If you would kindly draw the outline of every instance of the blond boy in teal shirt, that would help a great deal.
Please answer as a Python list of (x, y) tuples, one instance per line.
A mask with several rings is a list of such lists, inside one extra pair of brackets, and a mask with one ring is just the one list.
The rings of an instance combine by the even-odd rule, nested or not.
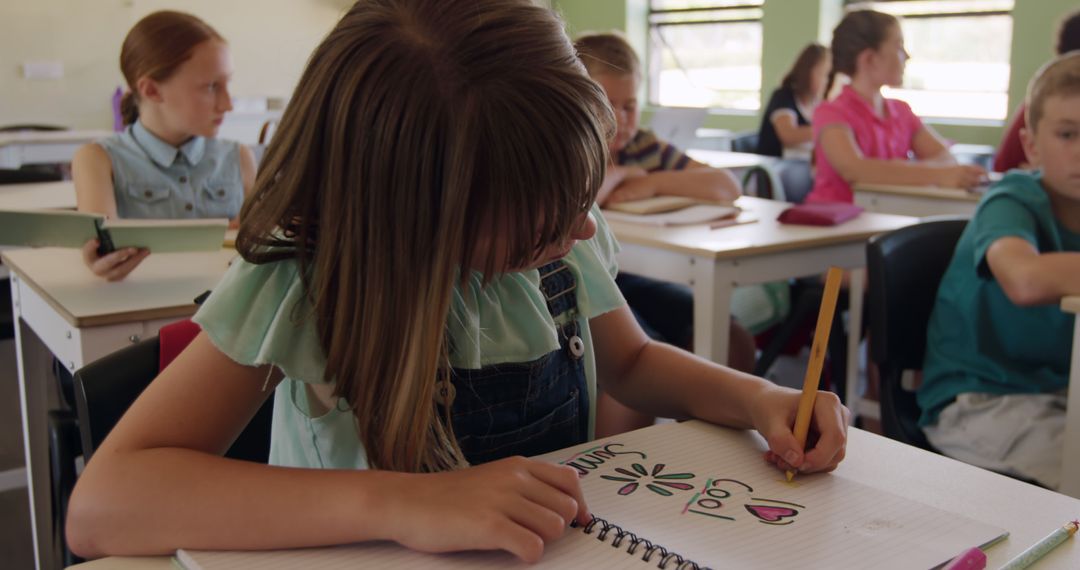
[(1041, 172), (1012, 171), (986, 195), (959, 241), (953, 259), (943, 279), (929, 324), (923, 384), (917, 395), (923, 411), (921, 422), (930, 442), (945, 454), (986, 468), (1035, 481), (1050, 488), (1059, 488), (1073, 318), (1056, 307), (1062, 296), (1080, 293), (1080, 52), (1057, 58), (1037, 73), (1028, 91), (1028, 130), (1021, 133), (1028, 160)]

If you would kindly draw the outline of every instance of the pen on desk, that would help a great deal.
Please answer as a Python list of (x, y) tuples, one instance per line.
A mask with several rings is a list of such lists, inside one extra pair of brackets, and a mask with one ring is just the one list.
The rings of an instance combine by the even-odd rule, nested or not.
[(1020, 570), (1031, 565), (1076, 533), (1080, 527), (1080, 521), (1074, 520), (1064, 525), (1045, 537), (1041, 540), (1025, 550), (1004, 565), (1000, 570)]
[(986, 567), (987, 557), (984, 551), (1004, 540), (1010, 535), (1007, 531), (994, 539), (977, 547), (970, 548), (962, 552), (957, 556), (945, 564), (940, 570), (982, 570)]
[[(830, 267), (827, 273), (825, 286), (813, 339), (811, 351), (795, 421), (794, 434), (800, 448), (805, 448), (807, 438), (821, 372), (823, 365), (843, 274), (840, 268)], [(786, 470), (786, 477), (789, 482), (794, 478), (794, 470)]]
[(740, 215), (735, 217), (727, 218), (714, 222), (709, 225), (709, 229), (717, 229), (752, 223), (756, 222), (758, 218)]
[(983, 570), (986, 566), (987, 557), (983, 551), (977, 547), (971, 547), (953, 559), (942, 568), (942, 570)]

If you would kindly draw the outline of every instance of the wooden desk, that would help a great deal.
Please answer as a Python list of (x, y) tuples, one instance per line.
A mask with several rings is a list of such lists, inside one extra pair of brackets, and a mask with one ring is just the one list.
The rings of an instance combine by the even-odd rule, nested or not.
[[(724, 364), (728, 358), (728, 332), (732, 291), (739, 286), (821, 274), (831, 265), (853, 270), (850, 285), (850, 322), (859, 323), (862, 317), (866, 241), (872, 236), (916, 223), (916, 218), (867, 212), (841, 225), (829, 227), (801, 226), (780, 224), (776, 217), (791, 204), (745, 196), (735, 203), (756, 216), (757, 222), (713, 230), (706, 226), (658, 227), (611, 220), (609, 224), (622, 247), (618, 259), (620, 270), (691, 286), (694, 297), (694, 353)], [(856, 413), (877, 417), (876, 407), (861, 403), (857, 395), (857, 384), (859, 335), (849, 335), (846, 396), (848, 403)]]
[(774, 157), (765, 156), (751, 153), (700, 149), (689, 149), (685, 153), (695, 160), (716, 168), (731, 169), (735, 170), (746, 169), (756, 166), (766, 166), (776, 161)]
[[(1074, 326), (1072, 355), (1069, 384), (1069, 393), (1066, 412), (1066, 422), (1063, 455), (1063, 468), (1061, 476), (1061, 492), (1080, 499), (1080, 318), (1076, 318)], [(1075, 315), (1080, 315), (1080, 296), (1070, 296), (1063, 299), (1061, 303), (1062, 310)]]
[(112, 130), (71, 130), (69, 131), (25, 131), (6, 133), (0, 133), (0, 168), (18, 168), (24, 164), (70, 163), (77, 148), (85, 144), (112, 135)]
[[(835, 473), (870, 486), (1006, 529), (1011, 537), (988, 550), (988, 569), (997, 568), (1057, 528), (1080, 515), (1080, 500), (1041, 488), (857, 429), (850, 429), (847, 456)], [(1060, 546), (1032, 567), (1039, 570), (1060, 570), (1080, 568), (1080, 541), (1073, 539)]]
[[(1038, 540), (1080, 513), (1080, 501), (912, 447), (852, 427), (849, 433), (847, 457), (834, 474), (901, 496), (1006, 529), (1011, 537), (988, 550), (988, 568), (997, 568)], [(71, 567), (78, 570), (120, 569), (127, 570), (167, 570), (170, 556), (146, 558), (107, 558)], [(1073, 539), (1058, 547), (1035, 566), (1040, 570), (1063, 570), (1080, 568), (1080, 540)], [(855, 560), (850, 567), (858, 567)]]
[(978, 192), (970, 192), (962, 189), (872, 184), (859, 184), (854, 187), (854, 202), (868, 211), (922, 217), (937, 215), (958, 215), (970, 217), (974, 212), (983, 194)]
[(734, 131), (727, 129), (700, 127), (695, 131), (695, 139), (693, 143), (693, 148), (724, 151), (731, 151), (731, 141), (737, 136)]
[(15, 335), (32, 531), (38, 568), (56, 568), (60, 563), (51, 559), (52, 526), (47, 428), (47, 408), (53, 384), (51, 366), (54, 355), (71, 372), (96, 359), (156, 333), (161, 326), (191, 315), (195, 310), (194, 297), (215, 286), (236, 253), (232, 250), (204, 253), (152, 254), (122, 282), (110, 283), (92, 274), (84, 265), (78, 249), (43, 248), (0, 251), (4, 264), (10, 269), (13, 313), (16, 318)]
[(0, 185), (0, 209), (16, 210), (33, 209), (76, 209), (76, 200), (74, 183), (70, 181), (61, 181), (59, 182), (29, 183), (23, 184)]

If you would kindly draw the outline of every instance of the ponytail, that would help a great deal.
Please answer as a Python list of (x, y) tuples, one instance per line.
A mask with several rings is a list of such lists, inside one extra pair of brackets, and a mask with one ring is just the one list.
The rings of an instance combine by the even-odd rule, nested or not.
[(139, 115), (138, 106), (136, 100), (135, 94), (129, 90), (124, 93), (120, 101), (120, 113), (123, 125), (126, 126), (133, 124), (137, 121)]
[(810, 43), (800, 52), (791, 68), (784, 77), (781, 83), (782, 88), (793, 90), (797, 97), (805, 97), (811, 89), (811, 73), (818, 64), (830, 55), (828, 48), (816, 43)]
[(828, 81), (825, 82), (825, 89), (824, 100), (828, 100), (828, 95), (833, 93), (833, 84), (836, 83), (836, 67), (828, 70)]

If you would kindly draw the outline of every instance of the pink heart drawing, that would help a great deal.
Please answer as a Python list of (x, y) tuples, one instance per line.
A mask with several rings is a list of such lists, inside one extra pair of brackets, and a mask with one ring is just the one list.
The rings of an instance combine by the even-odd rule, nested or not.
[(746, 510), (763, 522), (774, 524), (788, 524), (794, 521), (789, 521), (781, 523), (781, 519), (796, 516), (799, 511), (788, 507), (767, 506), (759, 505), (749, 505), (744, 505)]

